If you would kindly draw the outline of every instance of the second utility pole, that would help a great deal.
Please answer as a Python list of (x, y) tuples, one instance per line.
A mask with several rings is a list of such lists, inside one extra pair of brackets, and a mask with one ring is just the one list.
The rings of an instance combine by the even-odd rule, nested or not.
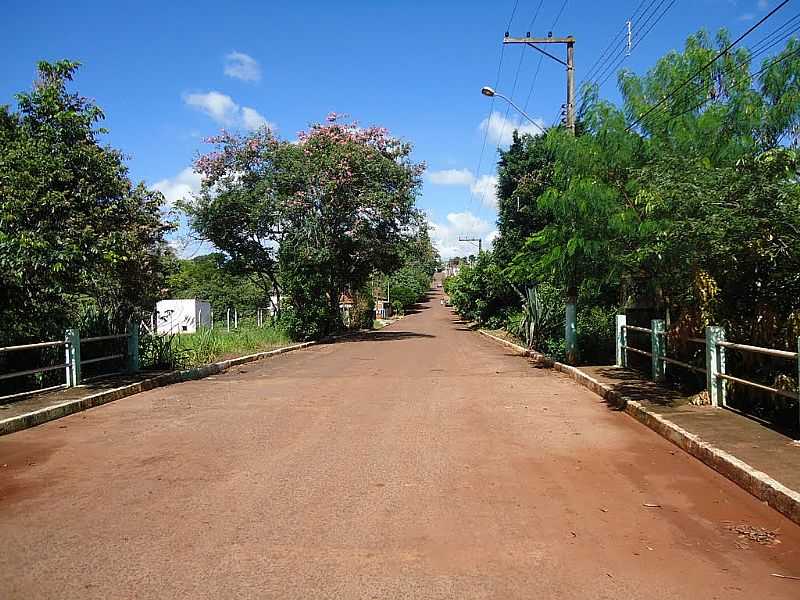
[[(529, 31), (526, 37), (522, 38), (511, 38), (506, 31), (503, 42), (505, 44), (524, 44), (529, 46), (546, 56), (565, 66), (567, 75), (566, 112), (566, 126), (574, 135), (575, 131), (575, 111), (574, 50), (575, 38), (571, 36), (556, 38), (552, 37), (552, 34), (545, 38), (532, 38)], [(537, 44), (566, 44), (566, 61), (555, 56), (551, 53), (537, 46)]]

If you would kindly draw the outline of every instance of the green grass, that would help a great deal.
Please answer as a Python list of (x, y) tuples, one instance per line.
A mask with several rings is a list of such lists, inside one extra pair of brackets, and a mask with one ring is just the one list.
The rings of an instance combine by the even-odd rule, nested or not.
[(220, 359), (279, 348), (288, 345), (290, 341), (287, 335), (280, 329), (269, 325), (260, 328), (256, 326), (241, 326), (228, 332), (223, 328), (205, 329), (193, 334), (185, 334), (175, 337), (175, 343), (179, 352), (183, 353), (189, 366), (195, 366), (214, 362)]

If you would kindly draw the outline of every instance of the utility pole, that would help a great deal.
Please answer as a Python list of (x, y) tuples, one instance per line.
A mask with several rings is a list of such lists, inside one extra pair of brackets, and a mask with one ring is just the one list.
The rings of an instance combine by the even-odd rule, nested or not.
[(479, 256), (482, 251), (482, 238), (474, 238), (460, 237), (459, 236), (458, 241), (465, 242), (470, 242), (472, 243), (477, 242), (478, 244)]
[[(565, 110), (566, 108), (566, 126), (573, 136), (575, 135), (575, 105), (574, 52), (575, 38), (571, 35), (564, 37), (553, 37), (551, 31), (546, 38), (533, 38), (528, 31), (525, 38), (512, 38), (506, 31), (503, 44), (525, 44), (544, 55), (565, 66), (567, 85)], [(568, 362), (574, 365), (577, 361), (577, 286), (568, 284), (565, 301), (566, 306), (565, 315), (565, 349)], [(566, 60), (561, 59), (544, 49), (537, 44), (564, 44), (566, 48)]]
[[(546, 56), (565, 66), (567, 76), (566, 107), (566, 126), (574, 135), (575, 131), (575, 115), (574, 50), (575, 39), (572, 35), (565, 37), (552, 37), (552, 32), (545, 38), (535, 38), (530, 36), (530, 32), (527, 32), (526, 37), (522, 38), (510, 37), (507, 31), (502, 42), (505, 44), (524, 44), (529, 46)], [(566, 61), (561, 59), (540, 47), (536, 44), (564, 44), (566, 47)]]

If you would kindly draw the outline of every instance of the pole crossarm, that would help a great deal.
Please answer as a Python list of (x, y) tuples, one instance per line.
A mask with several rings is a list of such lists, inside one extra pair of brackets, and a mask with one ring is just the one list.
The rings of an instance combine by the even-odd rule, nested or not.
[(539, 38), (525, 37), (521, 38), (509, 37), (504, 37), (503, 43), (539, 44), (550, 43), (575, 43), (575, 38), (571, 36), (565, 37), (551, 37)]
[[(575, 130), (574, 75), (574, 49), (575, 39), (573, 36), (559, 37), (530, 37), (529, 32), (527, 37), (511, 37), (506, 34), (503, 39), (503, 44), (521, 44), (526, 45), (566, 67), (567, 77), (566, 125), (569, 130), (574, 134)], [(551, 53), (536, 44), (564, 44), (566, 47), (566, 60), (563, 60)]]

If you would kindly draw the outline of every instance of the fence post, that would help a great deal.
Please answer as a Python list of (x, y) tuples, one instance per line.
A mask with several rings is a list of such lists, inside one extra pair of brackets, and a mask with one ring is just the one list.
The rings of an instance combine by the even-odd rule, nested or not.
[[(798, 381), (797, 389), (798, 397), (800, 397), (800, 337), (798, 337), (797, 342), (797, 351), (798, 355), (797, 360), (797, 383)], [(800, 423), (800, 401), (798, 401), (798, 418)]]
[(651, 320), (652, 373), (654, 381), (659, 382), (663, 382), (666, 377), (665, 368), (666, 370), (666, 363), (664, 359), (666, 352), (665, 321), (660, 319)]
[(577, 364), (577, 325), (576, 320), (577, 318), (576, 303), (567, 303), (565, 309), (565, 348), (568, 364)]
[(78, 329), (67, 329), (65, 332), (65, 338), (66, 344), (65, 348), (66, 376), (66, 383), (67, 387), (74, 387), (80, 384), (81, 378), (80, 351), (80, 337)]
[(140, 367), (139, 352), (139, 325), (135, 322), (131, 322), (128, 324), (127, 335), (127, 373), (134, 373), (138, 372)]
[(226, 328), (229, 333), (230, 331), (230, 309), (229, 307), (226, 311)]
[(236, 308), (234, 308), (234, 328), (237, 329), (238, 329), (238, 309)]
[(717, 326), (708, 326), (706, 329), (706, 356), (707, 386), (711, 405), (715, 407), (726, 406), (726, 389), (725, 380), (716, 375), (720, 373), (725, 374), (725, 348), (717, 343), (725, 341), (725, 332), (723, 327)]
[(626, 314), (618, 314), (616, 318), (616, 365), (619, 367), (627, 367), (627, 355), (624, 347), (627, 346), (626, 319)]

